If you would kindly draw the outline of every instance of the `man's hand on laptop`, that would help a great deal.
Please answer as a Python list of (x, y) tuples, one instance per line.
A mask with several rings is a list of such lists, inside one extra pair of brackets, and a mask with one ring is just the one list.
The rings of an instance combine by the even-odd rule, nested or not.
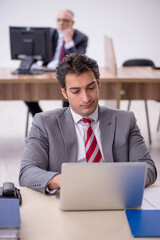
[(48, 190), (52, 190), (60, 188), (61, 184), (61, 174), (58, 174), (54, 176), (51, 180), (47, 187), (50, 189)]

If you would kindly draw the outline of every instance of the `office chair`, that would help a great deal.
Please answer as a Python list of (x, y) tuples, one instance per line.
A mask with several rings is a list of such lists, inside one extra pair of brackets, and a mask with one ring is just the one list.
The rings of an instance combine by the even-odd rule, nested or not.
[[(155, 66), (153, 61), (152, 61), (148, 59), (131, 59), (129, 60), (128, 60), (123, 63), (123, 67), (141, 66), (149, 66), (153, 67)], [(146, 116), (147, 122), (148, 134), (149, 140), (149, 144), (152, 144), (151, 136), (150, 127), (149, 118), (148, 111), (148, 107), (147, 100), (144, 100), (145, 106)], [(131, 102), (131, 101), (130, 99), (128, 105), (127, 110), (130, 110)]]

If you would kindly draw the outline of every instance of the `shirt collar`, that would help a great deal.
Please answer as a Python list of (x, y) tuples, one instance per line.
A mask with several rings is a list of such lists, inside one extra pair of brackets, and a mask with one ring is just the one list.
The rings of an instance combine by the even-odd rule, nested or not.
[[(76, 125), (83, 117), (82, 116), (74, 112), (71, 108), (70, 106), (70, 109), (73, 119)], [(93, 121), (96, 122), (98, 121), (98, 105), (96, 109), (91, 115), (90, 114), (87, 118), (93, 119), (91, 120), (95, 120)]]

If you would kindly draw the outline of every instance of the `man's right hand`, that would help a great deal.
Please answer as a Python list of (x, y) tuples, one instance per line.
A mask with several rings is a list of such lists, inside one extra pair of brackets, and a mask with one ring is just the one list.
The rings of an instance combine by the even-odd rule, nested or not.
[(58, 174), (56, 175), (52, 178), (50, 182), (47, 186), (49, 189), (49, 190), (53, 190), (59, 188), (60, 188), (61, 184), (61, 174)]
[(62, 31), (63, 36), (65, 43), (67, 43), (73, 40), (73, 36), (74, 30), (71, 28), (67, 29), (66, 29)]

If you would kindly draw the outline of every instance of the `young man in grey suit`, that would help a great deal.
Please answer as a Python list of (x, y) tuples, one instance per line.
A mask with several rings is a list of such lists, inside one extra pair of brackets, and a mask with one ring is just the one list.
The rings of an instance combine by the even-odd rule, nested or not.
[[(49, 67), (47, 68), (51, 68), (55, 69), (58, 65), (60, 61), (65, 55), (69, 55), (71, 53), (80, 53), (85, 54), (86, 52), (87, 45), (88, 41), (88, 37), (83, 33), (73, 28), (74, 24), (74, 13), (70, 10), (63, 10), (58, 13), (57, 22), (57, 28), (52, 28), (52, 57), (53, 57), (51, 62), (46, 62), (42, 65)], [(25, 102), (33, 116), (37, 113), (42, 112), (42, 110), (38, 102)], [(63, 107), (67, 107), (69, 105), (67, 101), (63, 101)], [(64, 53), (61, 54), (61, 50), (63, 43), (64, 41)]]
[(47, 194), (51, 194), (61, 187), (61, 165), (65, 162), (79, 162), (86, 161), (85, 142), (86, 127), (80, 119), (85, 118), (93, 119), (90, 130), (94, 132), (97, 141), (96, 146), (98, 146), (101, 153), (100, 162), (147, 162), (147, 173), (145, 187), (155, 182), (157, 175), (156, 169), (144, 142), (143, 138), (138, 127), (133, 113), (125, 111), (106, 108), (98, 105), (99, 98), (100, 84), (99, 68), (95, 60), (81, 54), (70, 54), (64, 58), (61, 64), (57, 67), (56, 74), (61, 87), (62, 94), (70, 102), (70, 107), (37, 114), (35, 115), (31, 129), (27, 140), (22, 159), (19, 180), (21, 186), (26, 186)]

